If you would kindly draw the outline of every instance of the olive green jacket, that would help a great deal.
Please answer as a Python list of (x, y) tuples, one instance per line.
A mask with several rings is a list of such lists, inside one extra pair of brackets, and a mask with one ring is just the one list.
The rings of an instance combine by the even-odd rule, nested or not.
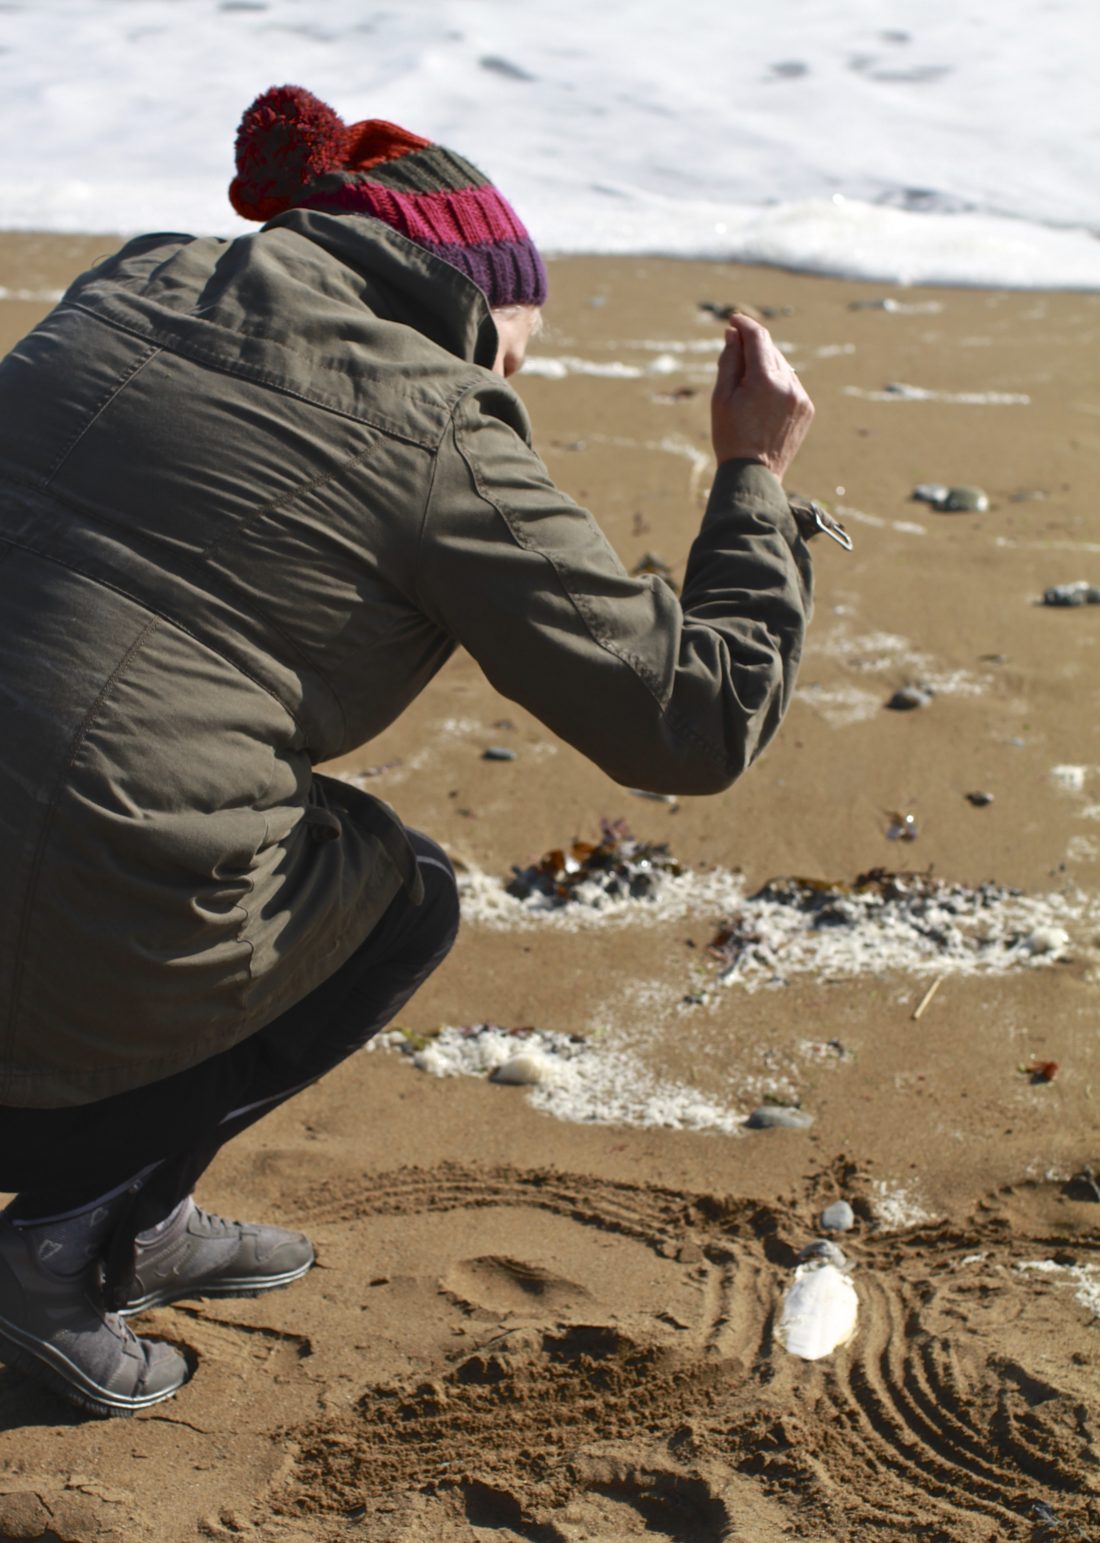
[(726, 788), (775, 730), (790, 696), (810, 599), (809, 561), (778, 482), (752, 463), (720, 468), (679, 601), (660, 579), (628, 576), (590, 515), (557, 490), (531, 448), (526, 414), (512, 389), (491, 371), (497, 336), (482, 293), (463, 275), (371, 219), (294, 211), (234, 243), (175, 235), (141, 237), (76, 281), (57, 308), (0, 363), (0, 873), (0, 1105), (57, 1106), (87, 1102), (172, 1074), (236, 1043), (308, 993), (359, 945), (403, 886), (417, 899), (417, 872), (398, 820), (383, 804), (312, 770), (378, 735), (428, 683), (458, 642), (473, 654), (493, 684), (625, 784), (697, 794)]

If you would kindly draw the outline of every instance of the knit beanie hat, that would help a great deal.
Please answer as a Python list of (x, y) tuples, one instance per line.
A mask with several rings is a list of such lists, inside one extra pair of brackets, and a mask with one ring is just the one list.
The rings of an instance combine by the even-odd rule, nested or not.
[(283, 86), (264, 91), (245, 112), (236, 139), (237, 174), (229, 188), (230, 203), (242, 217), (263, 222), (294, 207), (375, 216), (410, 240), (464, 272), (485, 293), (491, 307), (544, 304), (548, 277), (536, 247), (510, 205), (479, 171), (464, 158), (388, 122), (370, 119), (347, 126), (331, 108), (301, 87)]

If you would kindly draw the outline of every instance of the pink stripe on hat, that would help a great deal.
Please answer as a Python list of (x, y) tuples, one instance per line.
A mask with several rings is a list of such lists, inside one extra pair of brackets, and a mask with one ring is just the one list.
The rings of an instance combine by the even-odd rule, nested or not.
[(423, 244), (490, 244), (503, 241), (524, 241), (528, 234), (514, 212), (494, 187), (489, 186), (452, 192), (409, 193), (363, 180), (354, 189), (361, 197), (364, 210), (368, 210), (415, 242)]

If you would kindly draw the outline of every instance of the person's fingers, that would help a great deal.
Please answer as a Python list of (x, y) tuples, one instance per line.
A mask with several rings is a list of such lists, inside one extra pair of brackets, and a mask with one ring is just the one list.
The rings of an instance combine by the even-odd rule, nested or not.
[(767, 329), (747, 316), (737, 315), (731, 322), (740, 335), (744, 360), (744, 372), (746, 379), (761, 375), (774, 375), (782, 358)]
[(726, 396), (737, 388), (744, 376), (744, 352), (740, 334), (736, 328), (731, 326), (726, 330), (725, 345), (718, 361), (715, 391)]

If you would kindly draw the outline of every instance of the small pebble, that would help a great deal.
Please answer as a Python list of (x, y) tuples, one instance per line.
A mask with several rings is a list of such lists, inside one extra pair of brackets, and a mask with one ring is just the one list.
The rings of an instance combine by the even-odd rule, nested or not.
[(896, 812), (890, 816), (890, 822), (885, 832), (887, 839), (911, 842), (917, 840), (919, 833), (919, 829), (915, 814), (909, 812)]
[(904, 686), (895, 691), (885, 705), (889, 709), (897, 711), (905, 711), (919, 709), (929, 706), (933, 699), (933, 694), (926, 690), (913, 686)]
[(809, 1128), (814, 1123), (814, 1116), (800, 1109), (775, 1105), (765, 1105), (754, 1110), (745, 1123), (748, 1128), (755, 1129), (783, 1128), (803, 1130)]
[(548, 1060), (544, 1055), (534, 1052), (523, 1052), (512, 1057), (493, 1071), (490, 1080), (500, 1083), (516, 1085), (536, 1085), (547, 1081), (551, 1069)]
[(965, 796), (968, 802), (975, 807), (988, 807), (994, 800), (994, 795), (990, 792), (978, 790), (966, 792)]
[(516, 752), (510, 748), (499, 746), (489, 746), (482, 753), (482, 760), (502, 762), (514, 761), (516, 757)]
[(1025, 946), (1030, 954), (1037, 956), (1057, 953), (1063, 950), (1069, 943), (1069, 936), (1065, 929), (1055, 925), (1038, 926), (1025, 938)]
[(1055, 607), (1073, 607), (1089, 604), (1100, 604), (1100, 586), (1093, 586), (1083, 580), (1054, 586), (1045, 590), (1042, 599), (1043, 605)]
[(806, 1262), (813, 1259), (822, 1259), (840, 1269), (844, 1269), (847, 1265), (847, 1259), (842, 1249), (835, 1243), (827, 1239), (815, 1239), (801, 1250), (797, 1257), (799, 1262)]
[(846, 1200), (839, 1200), (832, 1203), (823, 1210), (820, 1220), (820, 1225), (824, 1230), (842, 1232), (850, 1230), (854, 1226), (855, 1218), (851, 1205)]
[(939, 506), (944, 512), (986, 512), (989, 507), (988, 495), (980, 488), (972, 486), (953, 486), (948, 489), (946, 497)]
[(944, 505), (950, 491), (946, 484), (921, 484), (914, 489), (911, 495), (913, 500), (924, 502), (937, 507)]

